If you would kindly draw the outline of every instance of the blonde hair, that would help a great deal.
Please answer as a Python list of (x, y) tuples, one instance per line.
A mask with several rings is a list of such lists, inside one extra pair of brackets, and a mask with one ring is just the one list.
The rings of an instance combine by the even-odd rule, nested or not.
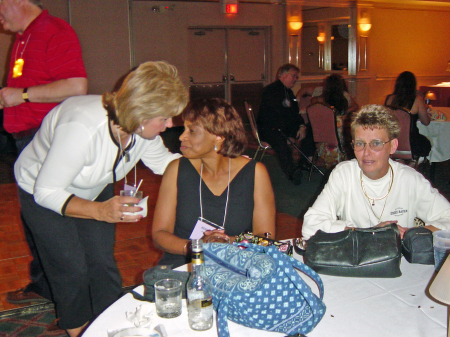
[(352, 139), (356, 138), (355, 137), (355, 133), (356, 129), (360, 126), (364, 129), (385, 129), (387, 132), (390, 140), (397, 138), (400, 132), (400, 125), (398, 120), (393, 111), (386, 107), (381, 105), (372, 104), (363, 106), (353, 117), (351, 125), (351, 129)]
[(175, 67), (164, 61), (145, 62), (128, 74), (120, 88), (116, 93), (105, 93), (103, 96), (103, 105), (108, 112), (108, 116), (127, 133), (132, 133), (141, 125), (144, 120), (159, 117), (164, 117), (171, 118), (181, 113), (188, 101), (188, 91), (182, 82)]

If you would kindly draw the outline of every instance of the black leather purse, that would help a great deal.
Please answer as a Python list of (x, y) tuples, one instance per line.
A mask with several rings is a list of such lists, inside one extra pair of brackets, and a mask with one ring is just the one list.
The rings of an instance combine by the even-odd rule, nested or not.
[(406, 260), (411, 263), (424, 264), (434, 264), (434, 260), (433, 237), (432, 233), (429, 229), (422, 227), (414, 227), (407, 230), (404, 235), (402, 243), (402, 252)]
[(383, 227), (359, 228), (355, 228), (336, 233), (326, 233), (320, 230), (307, 241), (304, 253), (304, 263), (317, 272), (323, 274), (339, 276), (356, 277), (367, 277), (390, 278), (401, 276), (400, 266), (401, 258), (401, 242), (398, 228), (396, 224), (391, 224)]

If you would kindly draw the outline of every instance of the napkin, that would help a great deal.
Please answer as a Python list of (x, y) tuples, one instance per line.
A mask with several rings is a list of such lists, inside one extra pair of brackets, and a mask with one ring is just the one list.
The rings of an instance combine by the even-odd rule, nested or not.
[(152, 323), (154, 316), (154, 312), (150, 303), (144, 303), (136, 308), (135, 312), (126, 312), (126, 316), (127, 320), (134, 324), (135, 327), (141, 327)]
[(122, 214), (127, 215), (141, 215), (145, 218), (147, 215), (147, 206), (148, 196), (144, 198), (140, 200), (140, 201), (136, 206), (143, 208), (141, 211), (137, 212), (125, 212)]

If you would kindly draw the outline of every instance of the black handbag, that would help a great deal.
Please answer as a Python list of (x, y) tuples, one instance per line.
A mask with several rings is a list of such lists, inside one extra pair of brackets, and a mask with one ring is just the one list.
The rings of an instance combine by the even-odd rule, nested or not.
[(390, 224), (383, 227), (359, 228), (354, 228), (336, 233), (326, 233), (320, 230), (307, 241), (306, 248), (304, 255), (304, 263), (310, 267), (318, 273), (337, 276), (358, 277), (368, 277), (391, 278), (401, 276), (400, 266), (401, 258), (401, 243), (399, 231), (396, 224)]
[(434, 258), (433, 237), (432, 233), (429, 229), (422, 227), (414, 227), (407, 230), (404, 235), (402, 243), (402, 252), (406, 260), (411, 263), (423, 264), (427, 264), (434, 265)]
[(144, 301), (155, 302), (155, 295), (154, 286), (157, 281), (164, 279), (176, 279), (182, 282), (182, 298), (185, 299), (186, 297), (186, 284), (190, 274), (189, 272), (180, 271), (172, 270), (170, 265), (159, 265), (148, 269), (144, 272), (143, 277), (144, 294), (143, 296), (137, 293), (133, 290), (131, 292), (134, 298), (138, 300)]

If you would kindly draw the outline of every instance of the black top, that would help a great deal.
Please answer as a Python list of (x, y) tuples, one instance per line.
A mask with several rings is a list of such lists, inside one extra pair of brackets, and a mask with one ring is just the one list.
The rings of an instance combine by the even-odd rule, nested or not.
[(281, 129), (284, 134), (289, 137), (295, 137), (300, 126), (304, 121), (302, 117), (299, 113), (299, 108), (298, 103), (291, 89), (286, 88), (284, 84), (279, 79), (265, 87), (262, 93), (261, 101), (257, 119), (258, 129), (262, 131), (262, 133), (275, 129)]
[[(225, 233), (230, 236), (235, 236), (247, 230), (252, 230), (254, 202), (254, 186), (256, 161), (250, 160), (238, 173), (230, 183), (230, 189), (225, 227)], [(199, 191), (200, 175), (191, 163), (188, 158), (180, 157), (177, 182), (177, 197), (176, 218), (174, 231), (174, 235), (184, 239), (188, 239), (200, 215), (200, 200)], [(221, 195), (217, 196), (213, 194), (202, 180), (202, 194), (203, 216), (206, 219), (222, 226), (227, 196), (227, 187)], [(167, 253), (165, 253), (158, 264), (170, 265), (175, 268), (189, 262), (184, 256)]]

